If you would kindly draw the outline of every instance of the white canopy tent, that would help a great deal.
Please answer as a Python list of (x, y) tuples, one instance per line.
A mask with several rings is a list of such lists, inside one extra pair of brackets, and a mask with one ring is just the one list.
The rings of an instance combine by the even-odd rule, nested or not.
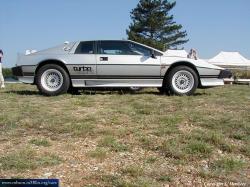
[(186, 58), (188, 54), (185, 50), (167, 50), (165, 53), (165, 55), (169, 56), (180, 57), (185, 57)]
[(207, 61), (210, 63), (219, 66), (249, 66), (250, 68), (250, 60), (249, 60), (244, 57), (238, 52), (224, 52), (222, 51), (217, 55), (209, 60)]

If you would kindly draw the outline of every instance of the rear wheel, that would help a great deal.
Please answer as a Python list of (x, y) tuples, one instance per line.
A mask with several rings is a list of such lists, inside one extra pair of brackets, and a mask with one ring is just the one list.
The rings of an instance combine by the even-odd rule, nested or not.
[(192, 95), (196, 90), (198, 86), (198, 76), (196, 72), (191, 68), (186, 66), (178, 66), (174, 68), (173, 68), (169, 73), (166, 80), (167, 84), (168, 85), (166, 85), (170, 93), (170, 94), (177, 95), (181, 95), (179, 96), (186, 95)]
[(55, 96), (61, 94), (67, 93), (68, 90), (70, 85), (70, 80), (68, 75), (66, 71), (61, 66), (53, 64), (48, 64), (43, 66), (38, 70), (37, 77), (37, 86), (40, 92), (45, 95), (50, 96)]

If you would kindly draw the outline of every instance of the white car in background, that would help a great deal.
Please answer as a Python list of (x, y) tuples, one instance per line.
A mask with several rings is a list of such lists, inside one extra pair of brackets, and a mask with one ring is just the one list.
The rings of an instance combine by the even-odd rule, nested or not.
[(13, 68), (13, 74), (22, 82), (36, 85), (42, 94), (52, 96), (66, 93), (69, 89), (74, 88), (119, 87), (153, 87), (160, 88), (161, 91), (177, 95), (190, 95), (194, 93), (197, 88), (220, 86), (224, 85), (223, 79), (231, 76), (231, 72), (224, 69), (201, 60), (196, 60), (183, 57), (168, 55), (163, 52), (145, 45), (133, 41), (125, 40), (100, 40), (96, 41), (82, 41), (66, 43), (56, 47), (40, 51), (29, 52), (27, 55), (19, 55), (16, 67)]

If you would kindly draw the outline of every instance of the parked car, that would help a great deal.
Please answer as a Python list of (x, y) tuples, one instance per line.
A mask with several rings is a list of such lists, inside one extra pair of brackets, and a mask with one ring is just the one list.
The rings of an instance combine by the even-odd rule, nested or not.
[(198, 87), (207, 87), (220, 86), (224, 85), (223, 78), (227, 78), (231, 76), (230, 72), (214, 65), (208, 63), (202, 60), (196, 60), (183, 57), (171, 56), (163, 52), (153, 48), (133, 41), (125, 40), (102, 40), (100, 41), (91, 41), (67, 42), (59, 46), (45, 50), (39, 51), (32, 51), (24, 55), (18, 55), (17, 66), (12, 69), (14, 75), (22, 82), (36, 85), (41, 93), (49, 96), (53, 96), (65, 93), (70, 89), (74, 88), (107, 87), (130, 87), (135, 88), (156, 87), (163, 92), (169, 92), (176, 95), (192, 95)]

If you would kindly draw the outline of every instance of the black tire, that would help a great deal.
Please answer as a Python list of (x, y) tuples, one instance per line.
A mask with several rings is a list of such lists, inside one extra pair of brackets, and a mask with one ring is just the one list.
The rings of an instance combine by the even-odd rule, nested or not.
[[(37, 87), (42, 94), (48, 96), (56, 96), (62, 94), (67, 93), (68, 90), (70, 86), (70, 79), (68, 74), (65, 70), (65, 69), (58, 65), (54, 64), (48, 64), (43, 66), (37, 71), (36, 81)], [(48, 84), (53, 84), (57, 79), (53, 79), (53, 78), (49, 77), (51, 81), (45, 81), (46, 73), (49, 73), (47, 72), (53, 73), (53, 71), (55, 75), (58, 74), (58, 82), (59, 85), (55, 88), (53, 86), (49, 87)], [(54, 81), (53, 83), (52, 78)], [(60, 81), (60, 85), (59, 83)]]
[[(188, 96), (194, 94), (198, 86), (198, 84), (199, 82), (197, 73), (191, 68), (186, 66), (177, 66), (170, 71), (166, 78), (166, 90), (168, 90), (171, 95), (177, 95), (182, 96), (186, 95)], [(175, 79), (175, 82), (174, 80), (172, 79)]]

